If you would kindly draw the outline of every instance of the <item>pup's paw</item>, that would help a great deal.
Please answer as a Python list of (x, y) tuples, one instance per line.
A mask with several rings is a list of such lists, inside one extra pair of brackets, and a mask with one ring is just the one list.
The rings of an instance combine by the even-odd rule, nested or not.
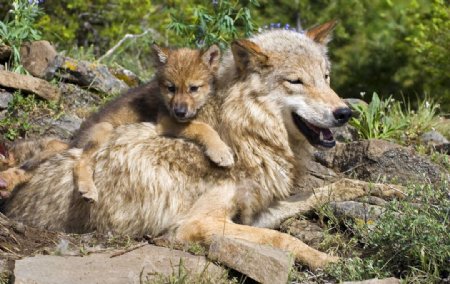
[(215, 163), (219, 166), (222, 167), (230, 167), (234, 165), (234, 161), (233, 152), (230, 147), (224, 144), (224, 145), (218, 147), (214, 147), (209, 149), (206, 151), (206, 155)]

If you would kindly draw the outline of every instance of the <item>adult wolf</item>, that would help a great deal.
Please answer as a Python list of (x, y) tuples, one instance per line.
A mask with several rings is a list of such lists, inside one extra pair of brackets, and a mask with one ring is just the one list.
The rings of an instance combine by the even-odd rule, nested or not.
[[(15, 191), (5, 206), (5, 213), (12, 218), (20, 220), (28, 224), (49, 229), (79, 232), (94, 230), (136, 235), (150, 234), (154, 236), (165, 235), (177, 241), (197, 241), (208, 244), (213, 236), (223, 234), (258, 243), (265, 243), (292, 252), (296, 259), (312, 268), (322, 267), (336, 258), (309, 247), (294, 237), (268, 229), (249, 226), (255, 223), (264, 225), (272, 221), (270, 211), (281, 200), (300, 187), (304, 169), (302, 151), (310, 144), (331, 147), (335, 144), (329, 127), (340, 126), (349, 119), (350, 111), (329, 86), (329, 65), (325, 44), (335, 23), (331, 22), (311, 29), (305, 34), (281, 30), (264, 32), (246, 40), (239, 40), (233, 43), (231, 52), (227, 52), (219, 69), (217, 93), (200, 111), (198, 119), (211, 125), (236, 154), (236, 165), (230, 169), (219, 168), (209, 161), (198, 146), (183, 140), (158, 137), (154, 125), (146, 123), (117, 127), (110, 140), (95, 155), (95, 182), (100, 196), (96, 204), (84, 203), (74, 188), (71, 170), (80, 153), (78, 149), (68, 151), (49, 160), (40, 166), (29, 183)], [(344, 199), (364, 194), (364, 190), (345, 192)]]

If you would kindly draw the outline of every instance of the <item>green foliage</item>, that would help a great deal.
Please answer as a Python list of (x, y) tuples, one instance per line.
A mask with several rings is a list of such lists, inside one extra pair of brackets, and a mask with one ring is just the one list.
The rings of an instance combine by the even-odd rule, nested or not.
[(23, 42), (37, 40), (41, 38), (41, 33), (34, 26), (35, 21), (42, 13), (41, 9), (38, 6), (39, 1), (32, 1), (30, 4), (28, 0), (14, 0), (12, 3), (12, 8), (6, 16), (4, 20), (0, 22), (0, 44), (4, 43), (12, 48), (12, 55), (8, 67), (15, 72), (22, 73), (26, 73), (20, 61), (20, 48)]
[[(168, 26), (169, 29), (174, 31), (179, 38), (178, 44), (197, 47), (209, 46), (213, 44), (217, 44), (223, 49), (227, 47), (231, 41), (239, 37), (248, 37), (255, 31), (256, 27), (251, 17), (250, 10), (250, 6), (258, 7), (258, 0), (249, 0), (246, 6), (239, 1), (231, 1), (217, 0), (215, 1), (210, 1), (209, 5), (196, 5), (183, 10), (178, 7), (170, 11), (171, 22)], [(183, 12), (188, 10), (188, 15)]]
[(379, 220), (373, 224), (366, 224), (362, 226), (354, 225), (352, 229), (358, 242), (362, 243), (365, 254), (364, 256), (345, 260), (332, 266), (326, 271), (338, 280), (359, 280), (376, 277), (396, 276), (420, 283), (427, 283), (438, 282), (450, 274), (450, 268), (447, 263), (450, 258), (450, 201), (448, 197), (448, 182), (444, 181), (440, 184), (436, 185), (411, 186), (409, 195), (405, 200), (393, 201), (387, 205)]
[(0, 131), (6, 139), (8, 139), (12, 141), (20, 137), (26, 136), (27, 132), (31, 131), (34, 127), (30, 119), (34, 114), (38, 113), (39, 114), (46, 113), (57, 114), (59, 106), (51, 102), (46, 102), (38, 99), (33, 95), (24, 96), (19, 90), (13, 94), (13, 98), (9, 103), (5, 116), (0, 121)]
[(375, 92), (372, 97), (372, 101), (368, 105), (360, 104), (353, 106), (357, 113), (358, 113), (357, 118), (352, 118), (350, 124), (355, 127), (362, 138), (367, 139), (391, 139), (396, 137), (397, 133), (406, 127), (406, 121), (403, 119), (394, 119), (390, 114), (390, 109), (392, 106), (393, 101), (392, 96), (385, 100), (381, 100)]
[(418, 142), (418, 138), (424, 133), (431, 130), (437, 125), (439, 105), (432, 100), (428, 98), (422, 100), (418, 100), (416, 109), (412, 107), (410, 101), (397, 101), (391, 96), (384, 100), (380, 100), (378, 95), (374, 92), (371, 102), (367, 105), (359, 104), (353, 106), (358, 116), (351, 119), (350, 124), (356, 128), (361, 138), (366, 139), (380, 139), (395, 140), (402, 144), (410, 144), (414, 142)]

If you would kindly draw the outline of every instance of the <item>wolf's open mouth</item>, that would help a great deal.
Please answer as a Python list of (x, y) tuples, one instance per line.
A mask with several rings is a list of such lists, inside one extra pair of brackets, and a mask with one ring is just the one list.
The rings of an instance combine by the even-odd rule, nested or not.
[(308, 122), (298, 115), (296, 113), (292, 112), (293, 121), (297, 127), (313, 146), (322, 146), (328, 148), (333, 148), (336, 144), (333, 135), (330, 129), (317, 127)]

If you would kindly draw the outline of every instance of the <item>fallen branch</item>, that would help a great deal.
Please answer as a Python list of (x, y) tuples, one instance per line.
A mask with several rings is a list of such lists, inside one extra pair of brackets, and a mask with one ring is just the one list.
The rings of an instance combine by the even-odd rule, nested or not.
[(158, 32), (153, 29), (149, 28), (142, 33), (140, 34), (126, 34), (121, 40), (98, 59), (98, 62), (100, 62), (106, 58), (110, 56), (126, 41), (130, 39), (135, 39), (143, 37), (150, 33), (155, 38), (162, 38), (162, 37)]

